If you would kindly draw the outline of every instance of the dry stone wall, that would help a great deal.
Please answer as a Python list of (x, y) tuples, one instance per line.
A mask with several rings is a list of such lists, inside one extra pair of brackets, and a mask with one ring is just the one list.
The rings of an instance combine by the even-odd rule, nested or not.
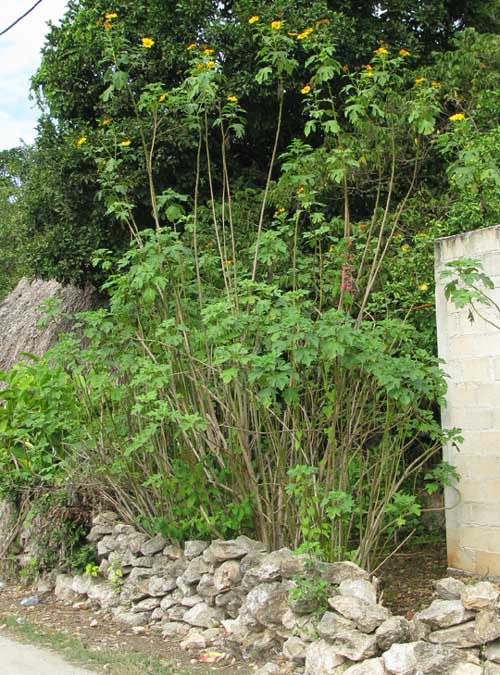
[[(436, 300), (439, 356), (445, 361), (443, 368), (448, 377), (448, 389), (442, 413), (442, 423), (445, 428), (462, 428), (464, 442), (458, 447), (452, 444), (445, 448), (444, 458), (458, 470), (461, 481), (445, 490), (446, 522), (449, 567), (469, 573), (500, 577), (500, 330), (477, 315), (471, 317), (467, 307), (460, 309), (444, 299), (444, 283), (439, 276), (447, 263), (461, 257), (478, 259), (496, 287), (487, 294), (500, 304), (500, 225), (481, 230), (442, 239), (436, 243)], [(481, 313), (486, 319), (491, 318), (498, 326), (499, 318), (496, 310), (481, 305)]]
[[(105, 512), (95, 518), (88, 539), (96, 545), (100, 561), (98, 574), (71, 575), (61, 574), (56, 577), (55, 593), (60, 600), (78, 606), (95, 604), (106, 610), (114, 621), (139, 631), (147, 625), (168, 639), (179, 640), (181, 649), (198, 651), (217, 648), (253, 657), (265, 657), (269, 662), (259, 671), (260, 675), (280, 673), (280, 667), (272, 661), (273, 656), (285, 656), (303, 675), (415, 675), (441, 673), (453, 675), (474, 675), (500, 673), (500, 587), (490, 582), (467, 584), (455, 578), (447, 578), (436, 583), (436, 600), (412, 619), (396, 616), (378, 602), (376, 585), (366, 572), (352, 562), (323, 563), (285, 549), (267, 553), (263, 544), (244, 536), (228, 541), (187, 541), (183, 548), (168, 543), (159, 535), (151, 538), (119, 520), (113, 512)], [(328, 610), (313, 611), (307, 594), (291, 593), (301, 578), (326, 581), (328, 590)]]

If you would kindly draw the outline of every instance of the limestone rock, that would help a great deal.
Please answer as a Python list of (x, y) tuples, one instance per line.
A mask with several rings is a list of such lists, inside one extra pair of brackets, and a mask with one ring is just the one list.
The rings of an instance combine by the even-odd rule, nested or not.
[(164, 610), (160, 608), (162, 607), (157, 607), (157, 608), (153, 610), (151, 617), (151, 621), (162, 621), (164, 617)]
[(484, 671), (481, 666), (469, 663), (464, 663), (456, 666), (450, 671), (450, 675), (483, 675), (487, 672), (486, 667)]
[(459, 648), (473, 647), (481, 644), (482, 640), (477, 636), (475, 629), (475, 621), (470, 621), (465, 623), (431, 632), (427, 639), (431, 642), (437, 644), (442, 644)]
[(248, 590), (261, 583), (285, 579), (291, 579), (295, 576), (304, 572), (306, 556), (299, 556), (295, 554), (286, 547), (268, 554), (263, 557), (258, 565), (252, 567), (245, 573), (242, 585), (244, 589)]
[(214, 540), (210, 546), (210, 549), (215, 559), (220, 562), (231, 559), (239, 559), (253, 551), (262, 552), (266, 551), (265, 545), (259, 542), (242, 535), (233, 540), (224, 541), (222, 540)]
[(256, 671), (254, 675), (275, 675), (280, 673), (280, 667), (276, 664), (270, 662), (265, 664)]
[(164, 538), (161, 534), (157, 534), (156, 536), (144, 542), (140, 549), (141, 553), (145, 556), (149, 556), (159, 552), (163, 550), (167, 544)]
[(476, 615), (475, 624), (475, 633), (482, 643), (490, 642), (500, 638), (500, 610), (492, 607), (490, 608), (483, 609)]
[(474, 616), (474, 612), (465, 609), (460, 600), (434, 600), (429, 607), (417, 613), (414, 618), (435, 628), (446, 628), (454, 625), (463, 623)]
[(188, 561), (200, 556), (209, 547), (209, 543), (204, 541), (198, 540), (192, 540), (184, 542), (184, 556)]
[(255, 617), (259, 623), (267, 628), (274, 628), (277, 626), (282, 626), (282, 618), (288, 607), (288, 589), (282, 586), (276, 587), (270, 591), (265, 600), (257, 609), (255, 613)]
[(431, 626), (429, 624), (425, 624), (413, 618), (409, 623), (410, 627), (410, 641), (414, 641), (427, 640), (428, 637), (432, 630)]
[(317, 561), (315, 564), (315, 570), (320, 574), (321, 578), (334, 585), (338, 585), (344, 581), (362, 579), (369, 580), (369, 574), (355, 563), (348, 561), (342, 562), (326, 563)]
[(133, 582), (143, 579), (153, 577), (155, 574), (154, 568), (148, 567), (133, 567), (130, 572), (128, 577), (128, 581)]
[(231, 618), (236, 618), (243, 601), (241, 595), (234, 591), (229, 591), (217, 596), (215, 599), (215, 603), (216, 607), (221, 607)]
[(176, 588), (176, 580), (172, 577), (164, 577), (154, 576), (149, 579), (148, 588), (148, 595), (156, 597), (162, 597)]
[(165, 615), (169, 621), (177, 621), (182, 622), (188, 610), (189, 609), (180, 605), (174, 605), (169, 608), (165, 610)]
[(78, 598), (78, 594), (73, 590), (73, 576), (66, 574), (58, 574), (56, 578), (55, 588), (54, 593), (56, 598), (61, 601), (66, 602), (72, 602)]
[(133, 605), (132, 612), (152, 612), (159, 607), (160, 601), (158, 598), (146, 598)]
[(198, 583), (203, 575), (211, 571), (210, 565), (200, 556), (189, 561), (188, 565), (183, 574), (182, 578), (185, 583), (190, 584)]
[(334, 647), (324, 640), (317, 640), (306, 647), (305, 662), (305, 675), (334, 675), (338, 672), (338, 668), (345, 663), (344, 657), (339, 654)]
[(202, 633), (198, 632), (192, 632), (190, 631), (184, 639), (180, 643), (180, 648), (185, 651), (196, 650), (201, 650), (206, 648), (206, 642), (205, 638)]
[(127, 625), (131, 627), (136, 626), (142, 626), (147, 625), (151, 617), (151, 612), (135, 613), (119, 606), (112, 609), (113, 621)]
[(119, 546), (118, 540), (112, 535), (109, 535), (102, 538), (97, 544), (97, 552), (98, 556), (102, 557), (106, 556), (113, 551), (118, 550)]
[(117, 515), (111, 511), (107, 511), (100, 514), (92, 519), (92, 527), (86, 539), (90, 542), (97, 542), (104, 536), (113, 534), (113, 529), (118, 519)]
[(483, 675), (500, 675), (500, 665), (497, 664), (493, 662), (487, 662), (484, 667), (483, 671)]
[(162, 624), (161, 623), (162, 635), (165, 638), (174, 638), (185, 637), (188, 633), (190, 629), (189, 626), (183, 623), (170, 621)]
[(74, 575), (72, 582), (72, 588), (75, 593), (79, 595), (88, 595), (90, 589), (93, 584), (97, 583), (97, 579), (87, 574), (83, 574), (79, 575)]
[(163, 556), (167, 557), (170, 560), (177, 560), (183, 558), (183, 550), (178, 545), (168, 544), (163, 550)]
[(149, 596), (149, 581), (148, 577), (143, 579), (133, 580), (131, 581), (127, 580), (123, 586), (120, 595), (120, 602), (122, 605), (126, 605), (131, 602), (139, 601)]
[(103, 581), (98, 581), (89, 587), (88, 596), (91, 600), (95, 600), (102, 608), (108, 608), (117, 607), (120, 603), (120, 594), (109, 582)]
[(364, 601), (370, 604), (376, 604), (376, 591), (373, 585), (367, 579), (356, 579), (354, 580), (346, 580), (340, 583), (339, 588), (340, 595), (348, 597), (354, 597)]
[(500, 640), (491, 642), (485, 646), (484, 654), (487, 660), (495, 662), (500, 664)]
[(479, 610), (488, 607), (498, 601), (500, 594), (500, 590), (498, 586), (487, 581), (483, 581), (476, 584), (465, 586), (461, 594), (461, 600), (465, 608), (472, 610)]
[(377, 649), (375, 636), (366, 634), (354, 629), (355, 630), (343, 630), (336, 635), (333, 641), (333, 645), (339, 654), (352, 661), (361, 661), (369, 658), (377, 654)]
[(460, 599), (462, 591), (465, 589), (465, 584), (460, 580), (453, 577), (447, 577), (437, 581), (433, 584), (439, 599), (446, 600), (456, 600)]
[(196, 594), (191, 596), (186, 596), (181, 599), (180, 604), (184, 607), (190, 608), (202, 602), (204, 602), (204, 599), (200, 596)]
[(237, 584), (238, 584), (241, 578), (240, 564), (235, 560), (229, 560), (224, 562), (216, 569), (213, 582), (216, 593), (221, 593), (227, 591)]
[(344, 673), (344, 675), (386, 675), (387, 672), (382, 658), (372, 658), (349, 667)]
[(417, 664), (417, 673), (424, 675), (435, 675), (439, 673), (447, 673), (450, 667), (457, 665), (463, 661), (463, 655), (460, 650), (441, 645), (431, 644), (424, 642), (417, 642), (414, 647), (414, 654)]
[(160, 607), (165, 610), (175, 605), (180, 603), (183, 597), (181, 592), (179, 590), (175, 590), (174, 592), (169, 594), (162, 598), (160, 603)]
[(336, 613), (332, 612), (325, 612), (317, 626), (317, 631), (319, 636), (330, 641), (334, 640), (337, 635), (342, 631), (355, 629), (355, 623)]
[(365, 633), (370, 633), (374, 631), (385, 621), (390, 618), (390, 611), (382, 606), (368, 603), (356, 597), (350, 597), (339, 595), (328, 599), (330, 607), (346, 618), (354, 622), (358, 630)]
[(183, 618), (184, 622), (193, 626), (205, 628), (212, 628), (218, 626), (223, 616), (221, 610), (210, 607), (205, 603), (204, 602), (197, 604), (187, 611)]
[(295, 662), (296, 663), (301, 664), (305, 662), (306, 652), (307, 645), (306, 642), (297, 637), (292, 636), (285, 641), (283, 645), (283, 653), (286, 658)]
[(203, 597), (208, 599), (212, 599), (217, 593), (214, 583), (214, 576), (211, 574), (205, 573), (207, 574), (203, 574), (196, 588), (197, 593)]
[(391, 675), (415, 675), (417, 663), (414, 652), (415, 643), (394, 643), (382, 656), (383, 661), (386, 669)]
[(403, 643), (411, 641), (410, 630), (410, 622), (401, 616), (395, 616), (389, 618), (385, 621), (376, 629), (375, 634), (377, 645), (382, 651), (386, 651), (395, 643)]

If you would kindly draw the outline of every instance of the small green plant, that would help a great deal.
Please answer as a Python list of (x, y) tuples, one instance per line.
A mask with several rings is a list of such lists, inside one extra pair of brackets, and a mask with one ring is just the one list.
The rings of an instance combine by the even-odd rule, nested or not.
[(95, 564), (89, 563), (88, 562), (85, 568), (85, 574), (94, 577), (94, 578), (98, 576), (99, 568), (99, 566)]
[(321, 614), (328, 609), (328, 600), (331, 590), (330, 584), (325, 580), (321, 578), (318, 574), (314, 573), (313, 575), (307, 576), (298, 575), (294, 577), (294, 587), (290, 590), (289, 599), (292, 607), (295, 612), (300, 614), (313, 613)]
[(470, 307), (468, 317), (470, 321), (474, 321), (476, 315), (494, 327), (500, 330), (500, 322), (498, 323), (490, 317), (486, 317), (479, 307), (480, 305), (494, 309), (500, 321), (500, 306), (484, 291), (494, 289), (495, 285), (491, 278), (482, 271), (482, 263), (476, 259), (460, 258), (446, 264), (440, 275), (442, 280), (449, 280), (444, 289), (446, 299), (450, 301), (458, 308)]
[(447, 462), (443, 461), (424, 475), (425, 486), (424, 487), (425, 491), (430, 495), (445, 487), (453, 485), (453, 483), (460, 480), (460, 476), (456, 468)]
[(117, 562), (113, 561), (107, 571), (107, 576), (110, 583), (116, 593), (120, 593), (123, 585), (123, 571)]
[(41, 563), (39, 559), (35, 557), (33, 557), (29, 560), (28, 564), (20, 569), (19, 575), (23, 582), (27, 584), (33, 583), (40, 575), (41, 569)]
[[(82, 545), (74, 549), (71, 555), (70, 566), (75, 572), (82, 573), (82, 572), (89, 573), (89, 569), (99, 568), (97, 564), (97, 552), (95, 546), (92, 544), (82, 544)], [(96, 574), (92, 574), (92, 576), (96, 576)]]

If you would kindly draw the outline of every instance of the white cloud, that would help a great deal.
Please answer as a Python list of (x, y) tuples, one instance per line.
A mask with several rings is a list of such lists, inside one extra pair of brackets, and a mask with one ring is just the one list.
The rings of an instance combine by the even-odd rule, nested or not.
[[(0, 150), (18, 145), (21, 138), (28, 143), (34, 139), (35, 127), (39, 112), (36, 108), (34, 102), (29, 100), (30, 79), (35, 72), (40, 62), (40, 51), (44, 43), (45, 36), (48, 31), (47, 20), (57, 24), (65, 12), (67, 0), (45, 0), (0, 39)], [(33, 5), (35, 0), (3, 0), (0, 12), (0, 30), (4, 29)]]

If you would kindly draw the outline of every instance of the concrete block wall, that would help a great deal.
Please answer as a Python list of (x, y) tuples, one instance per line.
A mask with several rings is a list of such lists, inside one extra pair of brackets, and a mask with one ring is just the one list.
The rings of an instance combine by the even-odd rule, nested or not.
[[(470, 322), (468, 308), (458, 309), (444, 298), (444, 282), (440, 280), (440, 274), (447, 263), (461, 257), (473, 258), (481, 261), (484, 270), (495, 283), (495, 288), (487, 293), (500, 305), (500, 225), (438, 240), (435, 247), (436, 302), (439, 356), (445, 361), (443, 368), (449, 378), (446, 405), (442, 411), (443, 427), (461, 427), (464, 440), (459, 449), (451, 445), (444, 450), (444, 459), (457, 468), (462, 479), (454, 486), (445, 490), (447, 544), (449, 567), (473, 574), (500, 577), (500, 330), (476, 315)], [(495, 309), (481, 306), (480, 312), (500, 325), (500, 317)]]

